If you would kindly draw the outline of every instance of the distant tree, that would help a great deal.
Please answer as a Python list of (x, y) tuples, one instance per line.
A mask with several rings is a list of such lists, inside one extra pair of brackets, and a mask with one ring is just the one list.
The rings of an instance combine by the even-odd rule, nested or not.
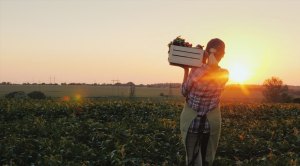
[(0, 83), (0, 85), (11, 85), (11, 83), (9, 82), (4, 82)]
[(291, 101), (291, 97), (288, 94), (288, 86), (283, 84), (283, 82), (280, 78), (274, 77), (272, 77), (264, 81), (263, 85), (264, 89), (263, 90), (263, 94), (267, 102), (289, 102)]
[(44, 93), (39, 91), (32, 91), (34, 92), (30, 92), (28, 95), (28, 97), (32, 98), (33, 99), (45, 99), (46, 97)]
[(127, 86), (135, 85), (133, 82), (129, 82), (124, 85), (128, 85)]

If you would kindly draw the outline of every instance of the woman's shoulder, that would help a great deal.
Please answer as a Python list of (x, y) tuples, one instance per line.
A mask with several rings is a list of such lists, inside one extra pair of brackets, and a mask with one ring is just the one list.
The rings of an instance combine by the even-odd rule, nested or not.
[(219, 70), (219, 72), (221, 72), (225, 74), (225, 73), (229, 74), (229, 71), (227, 69), (223, 68), (220, 67)]
[(212, 71), (211, 73), (214, 77), (216, 80), (216, 78), (221, 79), (226, 79), (226, 81), (229, 77), (229, 71), (227, 69), (223, 68), (222, 68), (218, 66), (219, 67), (215, 67)]
[(222, 79), (228, 80), (229, 76), (229, 71), (228, 70), (224, 68), (220, 68), (219, 71), (219, 75), (220, 75)]

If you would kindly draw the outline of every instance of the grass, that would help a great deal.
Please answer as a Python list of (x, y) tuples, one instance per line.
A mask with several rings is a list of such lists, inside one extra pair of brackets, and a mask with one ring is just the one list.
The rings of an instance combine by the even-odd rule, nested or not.
[[(74, 96), (79, 95), (82, 97), (111, 97), (115, 96), (122, 97), (129, 97), (130, 86), (101, 86), (79, 85), (63, 85), (65, 86), (57, 85), (0, 85), (0, 96), (3, 96), (8, 93), (15, 91), (23, 91), (26, 93), (33, 91), (41, 91), (47, 95), (45, 96), (57, 97), (70, 96)], [(261, 91), (261, 89), (249, 87), (247, 87), (247, 92), (238, 86), (232, 87), (226, 87), (222, 96), (222, 101), (233, 102), (260, 102), (263, 98)], [(165, 88), (143, 87), (136, 87), (135, 92), (135, 97), (161, 97), (161, 93), (165, 96), (181, 97), (180, 88)]]

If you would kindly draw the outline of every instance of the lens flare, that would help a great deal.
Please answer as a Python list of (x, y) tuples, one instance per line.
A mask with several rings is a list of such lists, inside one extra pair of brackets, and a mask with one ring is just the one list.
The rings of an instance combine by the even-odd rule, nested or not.
[(68, 96), (63, 96), (62, 100), (67, 102), (70, 101), (70, 97)]
[(237, 64), (233, 65), (229, 67), (228, 66), (230, 74), (229, 75), (229, 80), (234, 83), (243, 83), (248, 80), (249, 80), (251, 74), (247, 67), (247, 66), (240, 64)]
[(76, 94), (74, 97), (74, 100), (77, 101), (81, 101), (82, 98), (80, 94)]

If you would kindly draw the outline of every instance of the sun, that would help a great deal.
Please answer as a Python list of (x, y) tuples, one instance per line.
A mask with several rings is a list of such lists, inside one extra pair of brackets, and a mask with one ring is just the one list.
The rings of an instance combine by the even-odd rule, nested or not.
[(246, 65), (239, 64), (235, 64), (230, 67), (229, 68), (229, 80), (233, 83), (243, 83), (248, 80), (249, 80), (250, 76), (250, 71), (247, 67)]

